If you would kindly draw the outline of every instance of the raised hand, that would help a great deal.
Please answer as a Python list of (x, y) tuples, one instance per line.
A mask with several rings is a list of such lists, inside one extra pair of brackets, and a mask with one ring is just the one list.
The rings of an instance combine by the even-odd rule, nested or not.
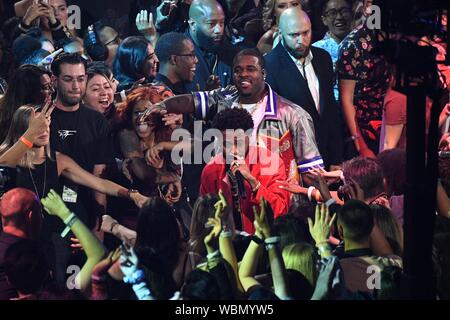
[(253, 210), (255, 218), (255, 226), (260, 233), (261, 233), (262, 239), (266, 239), (271, 237), (271, 228), (269, 224), (267, 215), (268, 213), (268, 207), (269, 205), (263, 197), (261, 197), (260, 202), (260, 208), (259, 213), (256, 207), (253, 207)]
[(137, 14), (136, 19), (136, 26), (139, 32), (145, 36), (149, 38), (150, 41), (156, 40), (157, 32), (155, 26), (153, 22), (153, 14), (150, 12), (149, 14), (147, 10), (142, 10)]
[(329, 238), (331, 226), (332, 226), (336, 217), (335, 213), (330, 219), (329, 213), (329, 209), (325, 204), (321, 204), (316, 206), (315, 217), (314, 223), (311, 218), (308, 218), (308, 222), (309, 228), (310, 233), (317, 245), (324, 243), (327, 243)]
[(35, 3), (35, 2), (29, 6), (24, 16), (22, 21), (27, 25), (31, 25), (37, 18), (45, 16), (48, 14), (48, 10), (46, 6), (45, 6), (41, 3)]
[(43, 207), (48, 214), (57, 216), (61, 219), (64, 220), (69, 217), (71, 213), (58, 193), (51, 189), (47, 196), (41, 200)]
[(220, 88), (221, 84), (219, 77), (215, 75), (210, 75), (207, 80), (206, 83), (206, 91), (209, 91)]
[(130, 246), (124, 243), (123, 245), (122, 243), (121, 249), (122, 253), (119, 259), (119, 265), (122, 272), (126, 277), (131, 277), (138, 269), (138, 262), (139, 264), (138, 258), (134, 251), (133, 247)]
[(223, 221), (227, 221), (230, 211), (231, 208), (229, 207), (226, 199), (223, 194), (223, 192), (220, 188), (219, 192), (218, 197), (219, 195), (219, 199), (214, 205), (215, 209), (216, 209), (215, 213), (215, 217), (219, 218)]
[(209, 254), (215, 251), (217, 247), (217, 240), (222, 230), (222, 228), (220, 218), (216, 217), (212, 218), (209, 218), (207, 223), (205, 224), (209, 227), (213, 227), (210, 233), (204, 238), (204, 243)]
[(55, 24), (57, 21), (56, 17), (55, 16), (55, 12), (52, 6), (51, 6), (47, 3), (43, 2), (39, 3), (47, 9), (45, 15), (49, 20), (51, 24)]
[(173, 10), (177, 8), (177, 1), (164, 0), (161, 3), (157, 8), (157, 20), (164, 20), (168, 18), (173, 11)]
[(26, 134), (30, 141), (34, 142), (35, 139), (49, 128), (51, 121), (51, 114), (54, 110), (55, 106), (49, 98), (45, 103), (45, 104), (41, 112), (37, 113), (33, 110), (30, 119), (28, 128)]

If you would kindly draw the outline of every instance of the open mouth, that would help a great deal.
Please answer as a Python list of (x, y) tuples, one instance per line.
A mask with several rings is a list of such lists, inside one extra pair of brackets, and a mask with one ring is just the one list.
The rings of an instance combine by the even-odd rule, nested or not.
[(102, 107), (106, 108), (109, 106), (109, 102), (108, 99), (101, 99), (103, 100), (99, 100), (98, 102)]
[(148, 131), (149, 127), (150, 126), (146, 123), (142, 123), (140, 124), (136, 127), (138, 134), (144, 134)]
[(251, 86), (251, 82), (247, 80), (243, 80), (239, 82), (239, 84), (241, 87), (241, 88), (245, 89), (250, 87)]
[(334, 26), (337, 28), (341, 28), (346, 27), (346, 23), (338, 22), (337, 24), (336, 22)]

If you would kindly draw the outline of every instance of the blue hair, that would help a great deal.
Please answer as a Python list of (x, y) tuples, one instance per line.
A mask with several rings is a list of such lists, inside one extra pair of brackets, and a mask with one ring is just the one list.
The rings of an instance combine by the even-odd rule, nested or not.
[(135, 36), (130, 36), (122, 41), (118, 49), (113, 65), (113, 72), (116, 78), (120, 83), (119, 89), (128, 86), (143, 77), (144, 74), (142, 70), (144, 66), (147, 55), (147, 49), (150, 42), (143, 37)]

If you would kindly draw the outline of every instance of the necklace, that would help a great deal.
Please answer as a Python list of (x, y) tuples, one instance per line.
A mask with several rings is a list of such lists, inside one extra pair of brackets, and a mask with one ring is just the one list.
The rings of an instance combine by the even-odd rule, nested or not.
[(47, 157), (45, 157), (44, 166), (44, 174), (43, 187), (42, 194), (40, 195), (37, 188), (36, 184), (34, 180), (32, 172), (30, 168), (28, 168), (29, 172), (33, 185), (34, 189), (39, 200), (44, 197), (45, 193), (46, 184), (46, 180), (47, 166), (46, 168)]

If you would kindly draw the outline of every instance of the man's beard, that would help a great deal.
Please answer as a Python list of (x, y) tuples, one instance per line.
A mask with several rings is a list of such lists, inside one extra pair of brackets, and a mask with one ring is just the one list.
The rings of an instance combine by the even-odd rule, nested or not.
[(306, 58), (304, 57), (308, 56), (310, 49), (309, 47), (305, 47), (305, 50), (302, 52), (299, 51), (291, 48), (286, 47), (287, 51), (295, 58), (297, 59)]
[(199, 47), (209, 52), (216, 53), (219, 51), (221, 44), (222, 43), (219, 44), (215, 43), (211, 38), (203, 33), (204, 32), (199, 31), (198, 33), (197, 31), (196, 37), (198, 42)]
[(63, 105), (67, 107), (73, 107), (77, 105), (81, 102), (83, 94), (81, 93), (79, 97), (80, 98), (69, 97), (68, 95), (63, 92), (62, 91), (59, 95), (59, 98)]

